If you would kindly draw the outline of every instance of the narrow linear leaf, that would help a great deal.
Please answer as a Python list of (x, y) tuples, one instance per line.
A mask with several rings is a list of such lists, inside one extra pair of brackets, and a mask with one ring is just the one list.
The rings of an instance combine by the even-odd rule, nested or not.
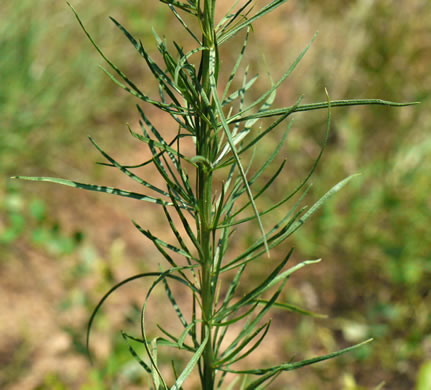
[[(235, 0), (229, 9), (225, 14), (217, 25), (215, 30), (219, 30), (222, 26), (224, 26), (226, 22), (227, 22), (234, 17), (235, 14), (239, 12), (233, 13), (233, 11), (237, 6), (240, 2), (240, 0)], [(246, 2), (247, 6), (252, 0), (247, 0), (247, 4)], [(244, 8), (242, 5), (240, 11)]]
[[(152, 242), (157, 249), (167, 261), (171, 266), (171, 267), (178, 268), (178, 265), (174, 260), (163, 248), (163, 247), (167, 247), (172, 250), (175, 251), (174, 247), (164, 242), (156, 237), (155, 237), (148, 231), (143, 230), (142, 228), (133, 221), (132, 221), (139, 231), (152, 241)], [(193, 284), (189, 279), (185, 273), (183, 271), (179, 270), (178, 272), (180, 273), (184, 280), (188, 282), (190, 286), (193, 286)], [(196, 259), (194, 261), (198, 262)]]
[(180, 92), (169, 78), (157, 65), (151, 58), (145, 50), (141, 42), (139, 42), (117, 21), (114, 18), (110, 17), (111, 21), (118, 27), (135, 48), (138, 52), (145, 60), (147, 64), (154, 76), (158, 81), (160, 86), (169, 96), (177, 107), (181, 106), (175, 95), (170, 88), (173, 88), (176, 92), (180, 93)]
[[(176, 280), (189, 288), (195, 294), (200, 292), (196, 288), (187, 281), (181, 278), (171, 274), (172, 270), (181, 271), (193, 268), (190, 266), (183, 267), (175, 267), (159, 274), (158, 278), (153, 282), (147, 292), (141, 311), (141, 333), (147, 353), (156, 372), (165, 387), (166, 385), (163, 377), (159, 369), (155, 358), (148, 347), (148, 340), (145, 329), (145, 314), (146, 308), (152, 293), (156, 286), (166, 278), (169, 277)], [(190, 374), (190, 373), (199, 359), (207, 342), (209, 337), (207, 331), (206, 337), (202, 344), (195, 353), (178, 379), (176, 384), (179, 383), (178, 389), (181, 387), (182, 383)], [(170, 389), (174, 389), (176, 385)]]
[(172, 5), (173, 4), (170, 4), (168, 5), (171, 11), (177, 19), (185, 29), (192, 37), (197, 43), (200, 46), (202, 46), (202, 42), (198, 39), (191, 29), (189, 28), (185, 22), (178, 13)]
[[(187, 336), (187, 331), (185, 335), (184, 336), (185, 329), (180, 337), (176, 337), (170, 333), (168, 331), (158, 324), (157, 325), (158, 329), (168, 337), (174, 341), (165, 340), (167, 339), (157, 338), (160, 339), (159, 344), (170, 347), (177, 348), (191, 352), (195, 352), (196, 348), (194, 348), (185, 344), (184, 345), (184, 340), (180, 341), (180, 338), (183, 337)], [(191, 329), (194, 325), (192, 322), (187, 328), (189, 333)]]
[(264, 7), (253, 16), (242, 23), (223, 34), (217, 39), (220, 45), (238, 33), (238, 32), (252, 24), (255, 21), (259, 19), (281, 5), (287, 2), (289, 0), (274, 0), (269, 4)]
[(292, 106), (278, 109), (268, 110), (265, 112), (258, 113), (248, 116), (244, 116), (240, 118), (233, 118), (228, 122), (244, 121), (252, 119), (270, 117), (280, 115), (291, 114), (297, 112), (301, 112), (322, 109), (327, 109), (329, 106), (334, 107), (359, 106), (368, 105), (379, 105), (397, 107), (405, 107), (420, 104), (420, 102), (395, 102), (378, 99), (353, 99), (349, 100), (333, 100), (329, 102), (321, 102), (299, 105), (292, 110)]
[(230, 86), (235, 77), (239, 67), (242, 61), (247, 45), (249, 36), (249, 32), (250, 30), (248, 27), (246, 34), (243, 45), (237, 59), (232, 71), (226, 84), (221, 100), (223, 102), (223, 106), (227, 95), (229, 91)]
[[(317, 313), (298, 307), (298, 306), (283, 302), (274, 302), (273, 307), (280, 309), (298, 313), (304, 315), (310, 316), (316, 318), (327, 318), (328, 316), (324, 314)], [(259, 304), (265, 304), (269, 301), (263, 299), (259, 299), (255, 301)]]
[[(184, 344), (185, 339), (187, 336), (196, 325), (197, 324), (193, 322), (189, 324), (186, 327), (183, 332), (178, 339), (178, 344), (180, 348), (182, 348)], [(194, 341), (197, 342), (197, 340)]]
[(162, 205), (164, 213), (167, 219), (172, 232), (173, 232), (177, 240), (184, 252), (188, 253), (191, 256), (186, 258), (189, 260), (193, 258), (194, 258), (191, 254), (191, 253), (184, 241), (181, 235), (177, 229), (174, 222), (171, 217), (166, 207)]
[(252, 346), (245, 352), (240, 355), (233, 358), (233, 356), (227, 360), (229, 365), (233, 364), (245, 358), (258, 348), (266, 336), (269, 330), (271, 324), (271, 320), (265, 324), (257, 330), (239, 346), (238, 346), (237, 350), (234, 355), (236, 355), (243, 350), (252, 339), (256, 337), (259, 332), (263, 329), (264, 330), (260, 337), (256, 340), (253, 346)]
[[(120, 69), (107, 58), (101, 49), (97, 45), (92, 37), (86, 29), (78, 14), (71, 4), (67, 3), (72, 10), (81, 27), (89, 40), (99, 53), (102, 57), (109, 65), (131, 88), (128, 88), (102, 67), (102, 68), (113, 81), (122, 88), (140, 99), (157, 107), (165, 111), (174, 111), (173, 106), (181, 111), (183, 107), (177, 106), (167, 105), (157, 101), (151, 99), (139, 90), (139, 88), (131, 81), (128, 78)], [(180, 114), (180, 112), (176, 112), (176, 114)]]
[(210, 53), (210, 57), (211, 69), (210, 74), (211, 88), (219, 117), (223, 127), (225, 133), (236, 161), (243, 183), (246, 188), (248, 196), (259, 226), (265, 246), (266, 251), (269, 255), (269, 249), (266, 240), (265, 236), (265, 232), (261, 221), (259, 216), (259, 212), (254, 201), (247, 179), (235, 146), (228, 125), (226, 121), (220, 101), (218, 97), (217, 87), (214, 70), (215, 68), (215, 51), (211, 49)]
[(202, 249), (199, 241), (198, 240), (185, 216), (175, 198), (170, 188), (168, 188), (173, 207), (174, 207), (178, 215), (187, 234), (198, 251), (199, 253), (199, 258), (202, 258)]
[(274, 83), (272, 87), (247, 107), (235, 115), (230, 118), (229, 122), (240, 120), (242, 121), (247, 120), (255, 119), (256, 118), (265, 117), (270, 110), (263, 111), (247, 117), (244, 117), (243, 114), (248, 111), (260, 104), (268, 98), (273, 92), (277, 90), (282, 83), (288, 78), (305, 55), (311, 46), (317, 36), (317, 32), (308, 44), (304, 49), (298, 56), (289, 68), (276, 83)]
[(166, 279), (163, 279), (163, 282), (167, 296), (176, 313), (176, 314), (180, 321), (182, 325), (186, 328), (188, 327), (187, 321), (185, 319), (174, 297)]
[[(342, 349), (332, 353), (308, 359), (293, 363), (286, 363), (276, 366), (264, 369), (240, 370), (235, 370), (228, 368), (219, 368), (219, 370), (237, 374), (267, 375), (260, 379), (259, 381), (263, 380), (265, 381), (275, 374), (280, 371), (288, 371), (296, 369), (330, 359), (348, 352), (352, 351), (365, 345), (369, 343), (374, 340), (371, 337), (370, 339), (352, 346)], [(248, 385), (247, 390), (254, 390), (261, 382), (256, 381)]]
[(190, 259), (197, 260), (187, 252), (170, 244), (169, 244), (157, 237), (153, 235), (150, 231), (146, 230), (143, 229), (139, 224), (132, 220), (133, 223), (138, 230), (149, 239), (155, 243), (166, 248), (167, 248), (176, 253)]
[[(164, 151), (159, 152), (156, 156), (139, 164), (131, 165), (122, 165), (124, 168), (129, 169), (141, 168), (152, 163), (154, 158), (160, 158), (162, 154), (166, 153), (166, 151), (162, 150)], [(173, 144), (177, 142), (179, 138), (187, 137), (190, 135), (181, 134), (179, 134), (171, 140), (167, 145), (171, 148)], [(115, 167), (115, 165), (113, 164), (104, 163), (98, 162), (97, 164), (110, 167)]]
[[(234, 296), (235, 292), (239, 286), (241, 277), (247, 265), (242, 265), (238, 270), (232, 282), (229, 287), (220, 309), (224, 307), (228, 307), (229, 304)], [(215, 331), (213, 341), (214, 339), (214, 349), (216, 353), (220, 348), (223, 340), (227, 332), (228, 327), (224, 327), (220, 336), (218, 334), (220, 330), (220, 327), (217, 327)]]
[(139, 356), (132, 346), (129, 341), (129, 339), (136, 340), (136, 339), (126, 334), (125, 332), (121, 331), (121, 334), (123, 338), (127, 344), (130, 352), (131, 354), (135, 359), (144, 369), (147, 373), (151, 373), (151, 369)]
[(104, 186), (88, 184), (78, 182), (65, 179), (48, 177), (39, 177), (17, 176), (13, 176), (12, 179), (16, 179), (33, 181), (48, 182), (54, 183), (81, 189), (92, 191), (99, 192), (131, 198), (136, 199), (167, 206), (172, 206), (172, 203), (164, 201), (164, 200), (145, 195), (116, 188)]
[(192, 15), (197, 15), (197, 10), (193, 7), (192, 6), (182, 2), (175, 0), (160, 0), (161, 2), (166, 4), (168, 5), (172, 5)]
[(227, 315), (236, 311), (242, 307), (248, 304), (258, 297), (269, 288), (277, 282), (274, 283), (274, 279), (278, 281), (281, 279), (277, 279), (277, 276), (288, 261), (293, 253), (293, 249), (291, 249), (287, 255), (275, 268), (265, 279), (261, 284), (256, 287), (251, 291), (243, 296), (238, 302), (229, 307), (222, 307), (216, 315), (215, 319), (221, 318), (225, 318)]
[(237, 317), (227, 320), (223, 322), (213, 322), (212, 325), (216, 327), (223, 327), (232, 325), (232, 324), (237, 322), (246, 317), (254, 311), (257, 305), (257, 303), (253, 305), (252, 304), (251, 308), (244, 313), (240, 315)]
[[(237, 0), (231, 8), (227, 13), (225, 17), (220, 21), (216, 28), (217, 35), (220, 36), (227, 30), (229, 26), (235, 22), (239, 17), (243, 20), (247, 20), (248, 15), (254, 7), (253, 6), (248, 10), (244, 13), (247, 7), (251, 4), (253, 0), (247, 0), (235, 13), (231, 13), (234, 8), (238, 5), (239, 1)], [(248, 29), (252, 27), (249, 25)], [(240, 23), (238, 22), (236, 26)]]
[[(154, 338), (153, 340), (149, 341), (144, 337), (144, 341), (145, 341), (144, 345), (153, 367), (153, 369), (151, 373), (154, 386), (154, 389), (160, 389), (167, 390), (167, 385), (158, 367), (158, 344), (157, 346), (158, 337)], [(161, 380), (162, 384), (159, 384)]]
[(179, 153), (175, 149), (171, 147), (166, 143), (159, 142), (146, 136), (143, 136), (135, 132), (128, 126), (129, 132), (130, 132), (132, 136), (145, 143), (153, 147), (158, 147), (161, 151), (171, 153), (195, 166), (196, 166), (192, 161), (183, 155)]
[(360, 176), (360, 174), (353, 174), (338, 183), (334, 186), (313, 205), (299, 220), (300, 221), (295, 222), (285, 234), (287, 236), (291, 235), (295, 231), (304, 224), (307, 219), (312, 215), (330, 198), (336, 193), (341, 190), (344, 186), (354, 178)]
[[(241, 359), (245, 357), (253, 351), (260, 343), (266, 335), (271, 323), (271, 319), (268, 322), (262, 325), (256, 330), (252, 333), (246, 337), (244, 339), (240, 344), (227, 355), (220, 360), (215, 363), (218, 367), (226, 363), (230, 365)], [(247, 347), (247, 346), (263, 329), (264, 331), (261, 336), (257, 341), (254, 346), (249, 349), (249, 350), (239, 357), (236, 356)]]
[(153, 277), (158, 277), (162, 276), (167, 277), (186, 283), (184, 280), (177, 276), (169, 274), (181, 270), (190, 269), (195, 266), (186, 266), (184, 267), (172, 268), (164, 272), (151, 272), (138, 274), (125, 279), (122, 281), (114, 285), (99, 301), (92, 313), (89, 320), (87, 327), (87, 339), (86, 343), (88, 355), (91, 361), (92, 357), (89, 346), (90, 346), (90, 336), (92, 327), (94, 320), (100, 309), (109, 296), (119, 288), (124, 285), (129, 283), (135, 280), (144, 278)]
[(189, 269), (194, 268), (191, 266), (186, 266), (182, 267), (173, 267), (164, 272), (160, 273), (158, 277), (151, 285), (147, 292), (141, 311), (141, 334), (144, 341), (144, 346), (151, 362), (152, 366), (157, 374), (158, 378), (162, 381), (163, 386), (167, 389), (167, 386), (164, 379), (162, 374), (159, 369), (157, 363), (157, 356), (153, 354), (149, 347), (149, 343), (148, 339), (146, 335), (145, 324), (145, 314), (146, 308), (152, 293), (156, 286), (161, 282), (168, 277), (172, 279), (176, 280), (187, 287), (192, 291), (194, 295), (199, 294), (199, 290), (192, 284), (186, 279), (171, 274), (174, 270), (178, 272), (182, 272)]
[(149, 188), (154, 191), (166, 196), (170, 196), (167, 192), (160, 189), (149, 183), (133, 173), (124, 166), (120, 164), (109, 155), (96, 143), (92, 137), (89, 137), (90, 141), (101, 154), (117, 168), (119, 169), (133, 180)]
[[(259, 240), (246, 250), (240, 255), (231, 261), (222, 268), (222, 273), (227, 271), (248, 263), (259, 257), (265, 253), (262, 240)], [(286, 238), (284, 234), (293, 224), (300, 216), (306, 208), (305, 206), (295, 214), (290, 219), (285, 226), (284, 226), (278, 231), (277, 231), (280, 227), (278, 223), (268, 234), (268, 238), (267, 240), (270, 248), (276, 247)], [(295, 210), (291, 210), (288, 215), (290, 214)], [(287, 215), (285, 218), (289, 219)]]
[(170, 390), (181, 390), (181, 387), (186, 379), (189, 377), (194, 368), (198, 362), (202, 354), (209, 339), (209, 331), (210, 330), (206, 329), (206, 334), (204, 339), (199, 347), (182, 372), (178, 378), (176, 382), (171, 388)]
[(249, 318), (246, 323), (243, 327), (238, 335), (231, 343), (227, 349), (223, 352), (222, 357), (229, 353), (246, 337), (253, 331), (263, 318), (268, 312), (272, 307), (272, 306), (276, 301), (283, 290), (287, 282), (287, 279), (285, 279), (278, 288), (273, 294), (268, 302), (260, 311), (254, 318)]

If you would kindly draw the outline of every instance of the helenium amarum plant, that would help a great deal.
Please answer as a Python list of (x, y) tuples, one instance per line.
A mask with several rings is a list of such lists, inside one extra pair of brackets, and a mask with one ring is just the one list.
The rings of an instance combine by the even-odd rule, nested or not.
[[(153, 389), (182, 390), (187, 378), (196, 370), (203, 390), (227, 387), (250, 390), (266, 388), (279, 374), (341, 355), (369, 341), (325, 355), (301, 361), (293, 361), (263, 368), (241, 368), (235, 364), (250, 355), (262, 342), (269, 330), (271, 322), (266, 316), (270, 309), (287, 310), (303, 314), (307, 312), (290, 304), (277, 301), (290, 276), (298, 270), (320, 260), (307, 260), (286, 269), (292, 250), (274, 264), (268, 253), (294, 234), (321, 205), (348, 183), (355, 175), (349, 176), (334, 186), (309, 208), (300, 205), (309, 187), (308, 183), (323, 153), (331, 123), (331, 108), (344, 106), (365, 105), (405, 106), (414, 103), (394, 103), (378, 99), (330, 100), (309, 104), (301, 104), (302, 96), (290, 107), (272, 108), (277, 90), (290, 75), (310, 47), (314, 37), (278, 81), (272, 83), (269, 89), (254, 101), (246, 102), (246, 95), (259, 76), (248, 78), (247, 71), (241, 76), (239, 71), (253, 23), (288, 1), (274, 0), (256, 11), (253, 0), (236, 1), (220, 20), (215, 20), (216, 0), (159, 0), (167, 6), (195, 44), (195, 48), (185, 52), (180, 44), (174, 42), (171, 51), (163, 39), (154, 33), (163, 64), (157, 63), (139, 41), (115, 19), (110, 18), (143, 59), (159, 86), (159, 99), (151, 98), (107, 58), (88, 32), (75, 10), (71, 7), (84, 32), (114, 73), (105, 71), (114, 82), (144, 103), (154, 106), (172, 118), (177, 123), (177, 135), (168, 140), (148, 118), (142, 106), (137, 106), (140, 119), (140, 134), (129, 127), (130, 134), (148, 146), (153, 158), (133, 166), (124, 166), (107, 153), (90, 137), (92, 144), (106, 158), (108, 166), (117, 168), (153, 195), (56, 178), (15, 176), (20, 179), (51, 182), (73, 187), (141, 200), (159, 205), (178, 244), (169, 243), (134, 222), (137, 229), (153, 243), (168, 265), (168, 269), (131, 276), (111, 288), (101, 299), (90, 318), (87, 336), (87, 347), (94, 318), (107, 298), (120, 287), (134, 280), (150, 278), (151, 282), (141, 310), (141, 336), (137, 337), (122, 333), (133, 356), (149, 376)], [(257, 209), (256, 200), (264, 194), (281, 174), (285, 161), (262, 183), (263, 173), (268, 171), (287, 137), (293, 122), (289, 121), (283, 132), (282, 140), (257, 170), (249, 159), (246, 168), (243, 163), (246, 152), (256, 151), (261, 142), (294, 113), (320, 109), (327, 109), (327, 125), (325, 141), (309, 173), (293, 191), (275, 204), (263, 210)], [(154, 288), (161, 284), (178, 317), (181, 327), (175, 335), (158, 325), (162, 335), (150, 340), (146, 333), (146, 307)], [(219, 83), (219, 74), (223, 71), (219, 48), (241, 32), (244, 43), (225, 85)], [(183, 352), (189, 358), (178, 373), (173, 361), (174, 383), (169, 384), (157, 363), (159, 350), (163, 347), (174, 348)], [(240, 254), (231, 255), (228, 250), (235, 228), (244, 223), (255, 224), (260, 231), (259, 238)], [(246, 269), (258, 260), (267, 262), (272, 271), (239, 297), (236, 293)], [(189, 319), (177, 303), (170, 285), (174, 281), (191, 291)], [(134, 173), (135, 169), (152, 163), (164, 181), (164, 187), (157, 187)], [(262, 218), (297, 197), (290, 210), (269, 229), (264, 228)], [(147, 355), (140, 357), (133, 347), (134, 342), (143, 344)], [(184, 144), (186, 136), (194, 141), (193, 153)], [(229, 271), (235, 272), (233, 280), (227, 283), (223, 275)], [(241, 78), (241, 88), (232, 88), (235, 78)], [(173, 213), (177, 216), (182, 226), (175, 225)], [(242, 324), (239, 331), (233, 329), (233, 324)], [(256, 125), (260, 120), (263, 126), (258, 129)]]

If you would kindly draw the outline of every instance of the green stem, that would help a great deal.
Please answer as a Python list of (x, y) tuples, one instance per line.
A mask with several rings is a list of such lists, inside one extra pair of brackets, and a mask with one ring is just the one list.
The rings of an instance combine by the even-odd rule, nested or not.
[[(211, 168), (203, 164), (198, 164), (197, 171), (197, 190), (199, 209), (199, 235), (200, 239), (202, 272), (201, 279), (202, 317), (201, 342), (205, 339), (208, 331), (208, 340), (202, 356), (202, 374), (201, 381), (203, 390), (214, 390), (215, 371), (213, 366), (214, 360), (211, 323), (213, 312), (213, 283), (213, 255), (211, 246), (212, 224), (212, 203), (211, 198), (213, 178)], [(200, 105), (202, 116), (196, 118), (199, 124), (196, 142), (196, 154), (202, 156), (208, 161), (211, 161), (212, 150), (210, 141), (213, 130), (201, 117), (208, 117), (212, 108), (202, 98)], [(204, 7), (200, 15), (204, 47), (212, 48), (215, 44), (214, 20), (215, 0), (204, 0)], [(210, 59), (209, 50), (204, 50), (202, 54), (199, 73), (202, 88), (207, 97), (211, 97), (210, 72)]]
[(211, 222), (211, 215), (212, 209), (211, 198), (212, 174), (204, 165), (200, 165), (198, 169), (198, 187), (200, 210), (200, 242), (202, 255), (201, 262), (202, 266), (201, 285), (202, 311), (201, 342), (205, 339), (207, 332), (209, 332), (209, 337), (203, 355), (203, 365), (202, 388), (205, 390), (213, 390), (214, 386), (214, 378), (212, 340), (211, 322), (213, 313), (213, 282), (212, 278), (213, 264), (213, 259), (211, 245), (211, 235), (212, 231)]

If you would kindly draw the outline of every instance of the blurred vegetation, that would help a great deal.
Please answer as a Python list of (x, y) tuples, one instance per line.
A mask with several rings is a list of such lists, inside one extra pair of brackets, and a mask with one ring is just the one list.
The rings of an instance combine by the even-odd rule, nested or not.
[[(304, 102), (324, 98), (324, 86), (332, 98), (380, 98), (396, 101), (422, 101), (421, 105), (405, 109), (370, 108), (334, 109), (331, 142), (315, 177), (310, 197), (316, 199), (338, 180), (357, 171), (363, 176), (337, 196), (302, 230), (293, 243), (298, 258), (322, 257), (324, 261), (308, 273), (294, 277), (288, 300), (330, 315), (327, 320), (289, 318), (280, 320), (278, 353), (287, 361), (299, 351), (317, 352), (374, 337), (376, 342), (351, 355), (294, 374), (274, 383), (274, 388), (329, 389), (355, 390), (376, 388), (385, 381), (384, 390), (429, 389), (431, 366), (431, 237), (429, 230), (431, 211), (431, 152), (430, 68), (431, 51), (431, 2), (424, 0), (406, 2), (362, 0), (350, 1), (290, 2), (264, 22), (256, 25), (249, 45), (248, 59), (259, 73), (270, 71), (275, 80), (318, 29), (319, 36), (298, 70), (293, 73), (279, 99), (286, 105), (304, 93)], [(125, 134), (124, 122), (135, 120), (134, 101), (118, 90), (96, 66), (101, 62), (64, 3), (52, 0), (40, 0), (37, 7), (28, 0), (0, 2), (0, 171), (3, 178), (15, 173), (112, 180), (109, 169), (102, 170), (91, 162), (98, 160), (86, 141), (87, 134), (99, 135), (126, 158), (135, 144)], [(106, 290), (119, 271), (133, 266), (133, 258), (147, 251), (133, 242), (105, 239), (107, 226), (116, 224), (118, 212), (103, 200), (82, 212), (79, 199), (53, 188), (15, 184), (2, 179), (0, 194), (0, 245), (3, 255), (0, 261), (0, 286), (15, 275), (14, 264), (27, 262), (22, 253), (48, 258), (44, 266), (59, 270), (55, 281), (60, 290), (51, 303), (59, 319), (54, 325), (69, 339), (70, 347), (62, 356), (84, 358), (82, 341), (87, 317), (100, 293)], [(0, 339), (0, 387), (7, 389), (132, 389), (142, 382), (139, 373), (118, 333), (101, 339), (110, 346), (109, 358), (93, 368), (82, 362), (76, 376), (66, 374), (69, 366), (52, 364), (35, 383), (24, 379), (32, 375), (47, 339), (36, 345), (30, 332), (6, 360), (7, 350), (15, 345)], [(106, 18), (113, 14), (152, 48), (151, 26), (168, 35), (175, 33), (165, 8), (156, 1), (128, 1), (126, 5), (113, 0), (86, 2), (73, 1), (98, 42), (118, 65), (131, 74), (142, 75), (142, 64)], [(326, 113), (298, 116), (284, 157), (289, 161), (284, 183), (279, 181), (269, 202), (279, 199), (310, 166), (322, 143)], [(109, 326), (124, 327), (115, 311), (100, 320), (99, 328), (109, 336)], [(85, 216), (97, 212), (97, 206), (104, 211), (90, 220), (104, 219), (102, 224), (86, 222)], [(268, 140), (268, 151), (279, 140)], [(255, 158), (265, 160), (265, 149)], [(259, 268), (249, 278), (259, 278)], [(27, 293), (24, 284), (18, 294)], [(228, 70), (230, 57), (225, 53)], [(120, 313), (127, 318), (134, 313)]]

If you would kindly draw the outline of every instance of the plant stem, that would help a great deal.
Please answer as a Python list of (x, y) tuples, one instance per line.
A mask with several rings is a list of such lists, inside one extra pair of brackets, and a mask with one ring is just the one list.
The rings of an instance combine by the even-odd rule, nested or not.
[(212, 207), (211, 200), (212, 174), (205, 165), (200, 164), (197, 171), (198, 177), (198, 189), (197, 187), (200, 217), (199, 224), (199, 232), (202, 258), (200, 259), (202, 264), (201, 285), (202, 313), (201, 342), (203, 342), (209, 332), (207, 342), (203, 355), (203, 363), (202, 388), (206, 390), (212, 390), (214, 385), (213, 355), (211, 331), (211, 322), (213, 306), (212, 281), (212, 267), (211, 232), (212, 234), (211, 219)]
[[(212, 173), (210, 169), (203, 164), (199, 164), (197, 170), (197, 189), (200, 218), (199, 224), (200, 230), (200, 241), (203, 258), (201, 260), (202, 267), (201, 284), (202, 314), (201, 343), (205, 339), (208, 333), (207, 343), (203, 355), (203, 367), (201, 381), (203, 390), (213, 390), (215, 378), (213, 364), (214, 359), (212, 345), (213, 345), (211, 324), (213, 307), (213, 282), (212, 278), (213, 264), (213, 259), (211, 247), (212, 221), (212, 204), (211, 200), (212, 184)], [(202, 23), (203, 46), (210, 48), (214, 47), (214, 14), (215, 0), (205, 0), (204, 5)], [(209, 128), (207, 123), (203, 120), (199, 118), (200, 126), (196, 143), (197, 147), (197, 155), (203, 156), (207, 161), (211, 161), (211, 146), (210, 139), (213, 129)], [(211, 94), (210, 77), (210, 59), (208, 50), (202, 52), (200, 71), (200, 76), (203, 90), (208, 98)], [(201, 107), (203, 115), (207, 117), (211, 108), (201, 99)]]

